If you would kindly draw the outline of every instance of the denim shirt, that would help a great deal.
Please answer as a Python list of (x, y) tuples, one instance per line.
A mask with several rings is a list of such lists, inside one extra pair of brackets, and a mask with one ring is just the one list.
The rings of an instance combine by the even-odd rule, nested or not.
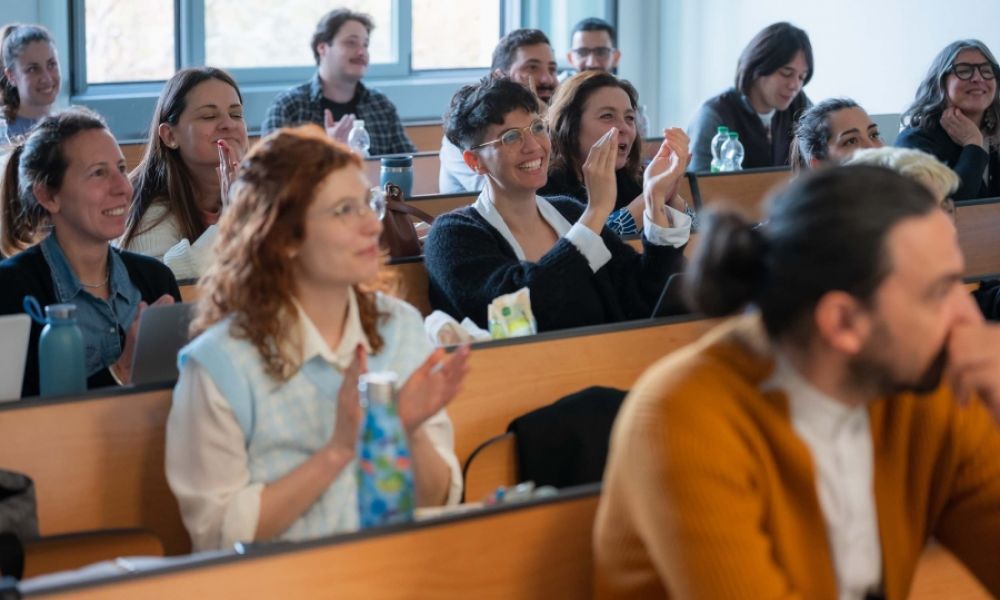
[(85, 350), (85, 363), (88, 377), (115, 363), (122, 354), (125, 334), (137, 313), (141, 297), (140, 290), (132, 283), (124, 264), (117, 252), (109, 247), (110, 289), (109, 299), (105, 300), (92, 295), (79, 281), (53, 233), (40, 243), (40, 248), (46, 262), (51, 270), (56, 297), (60, 303), (71, 303), (76, 305), (77, 323), (83, 335)]

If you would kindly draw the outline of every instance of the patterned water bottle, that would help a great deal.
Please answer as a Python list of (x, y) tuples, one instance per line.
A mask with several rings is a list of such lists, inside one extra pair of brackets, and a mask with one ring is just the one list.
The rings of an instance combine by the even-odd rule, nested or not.
[(412, 521), (415, 503), (412, 461), (403, 424), (399, 417), (396, 391), (397, 375), (390, 372), (373, 372), (359, 376), (359, 394), (362, 407), (365, 411), (358, 446), (358, 500), (360, 525), (363, 529), (382, 525)]

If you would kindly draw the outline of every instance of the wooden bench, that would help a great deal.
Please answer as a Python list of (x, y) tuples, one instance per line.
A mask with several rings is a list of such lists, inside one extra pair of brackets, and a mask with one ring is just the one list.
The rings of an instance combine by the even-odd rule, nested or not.
[(959, 234), (959, 240), (966, 262), (966, 274), (972, 276), (982, 276), (1000, 273), (1000, 198), (960, 202), (956, 207), (956, 224)]
[(407, 135), (416, 147), (418, 152), (440, 152), (443, 135), (443, 123), (440, 121), (428, 121), (426, 122), (417, 122), (404, 125), (404, 129)]
[(590, 598), (593, 567), (591, 537), (599, 496), (597, 485), (567, 491), (556, 497), (496, 508), (378, 531), (362, 532), (306, 543), (252, 549), (248, 555), (218, 558), (154, 573), (121, 576), (94, 583), (52, 589), (52, 594), (38, 593), (37, 598), (115, 599), (184, 597), (227, 598), (241, 597), (304, 598), (366, 598), (389, 600), (422, 597), (444, 600), (528, 598)]
[(790, 180), (792, 172), (789, 168), (770, 168), (768, 169), (757, 169), (728, 173), (707, 174), (709, 173), (689, 174), (699, 210), (717, 204), (725, 204), (737, 207), (751, 218), (760, 219), (763, 215), (763, 201), (771, 191)]

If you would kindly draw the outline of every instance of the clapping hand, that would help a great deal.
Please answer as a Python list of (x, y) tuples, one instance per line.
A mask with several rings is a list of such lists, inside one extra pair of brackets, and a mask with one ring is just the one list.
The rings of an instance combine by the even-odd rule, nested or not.
[(329, 109), (324, 109), (324, 125), (327, 135), (332, 139), (346, 144), (355, 119), (354, 114), (348, 114), (344, 116), (338, 121), (334, 120), (332, 113)]
[[(149, 306), (146, 302), (141, 301), (135, 316), (126, 333), (122, 354), (119, 358), (110, 368), (113, 374), (121, 384), (130, 384), (132, 379), (132, 370), (135, 348), (141, 315)], [(151, 305), (158, 306), (175, 304), (174, 298), (168, 294), (164, 294)]]
[[(664, 140), (657, 152), (645, 170), (643, 177), (644, 198), (646, 203), (646, 213), (652, 216), (654, 222), (659, 221), (661, 216), (665, 217), (663, 206), (676, 195), (690, 159), (689, 146), (689, 138), (681, 128), (664, 129)], [(663, 226), (667, 223), (657, 223)]]
[(600, 138), (592, 146), (582, 167), (584, 182), (588, 196), (588, 204), (587, 211), (595, 213), (601, 226), (614, 209), (617, 198), (617, 184), (615, 172), (618, 144), (618, 127), (612, 127)]
[(230, 196), (229, 192), (231, 184), (235, 179), (242, 153), (239, 148), (234, 148), (224, 140), (220, 139), (217, 143), (219, 158), (219, 165), (216, 169), (220, 184), (220, 193), (223, 208), (227, 207), (230, 201)]
[(360, 403), (358, 385), (360, 375), (367, 372), (367, 359), (364, 347), (359, 344), (355, 349), (354, 358), (344, 373), (342, 382), (338, 394), (336, 416), (333, 434), (328, 444), (334, 450), (343, 455), (351, 456), (355, 453), (359, 429), (363, 414)]
[(471, 349), (466, 345), (459, 348), (448, 356), (442, 348), (435, 350), (409, 378), (400, 391), (399, 396), (399, 414), (407, 434), (412, 434), (429, 418), (445, 407), (457, 394), (468, 371), (468, 359)]

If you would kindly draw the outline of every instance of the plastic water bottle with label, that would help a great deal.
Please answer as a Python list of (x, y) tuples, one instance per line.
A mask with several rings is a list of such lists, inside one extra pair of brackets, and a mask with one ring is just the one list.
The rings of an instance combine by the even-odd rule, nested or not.
[(715, 173), (723, 170), (722, 146), (728, 139), (729, 128), (725, 126), (718, 126), (716, 135), (711, 139), (711, 152), (712, 156), (711, 167), (711, 172)]
[(359, 438), (357, 456), (357, 488), (360, 525), (363, 529), (377, 526), (412, 521), (415, 505), (414, 479), (411, 456), (405, 430), (398, 413), (397, 374), (390, 372), (371, 372), (360, 376), (358, 385), (361, 405), (365, 412)]
[(722, 156), (723, 166), (722, 171), (737, 171), (742, 170), (742, 164), (744, 157), (744, 149), (738, 138), (738, 132), (729, 132), (728, 139), (722, 146)]
[(371, 145), (371, 140), (369, 135), (365, 128), (365, 122), (361, 119), (356, 119), (351, 130), (348, 135), (347, 142), (349, 147), (356, 153), (363, 158), (369, 157), (369, 149)]

